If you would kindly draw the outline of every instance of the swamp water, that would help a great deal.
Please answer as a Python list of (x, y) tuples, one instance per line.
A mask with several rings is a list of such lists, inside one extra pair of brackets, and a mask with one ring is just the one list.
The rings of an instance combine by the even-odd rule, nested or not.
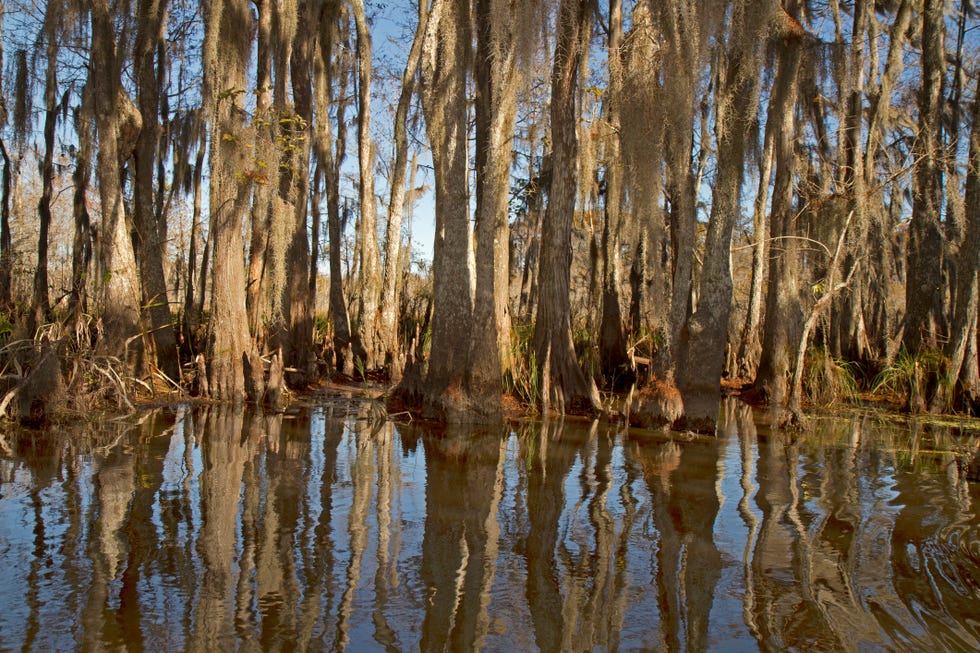
[(330, 400), (292, 414), (256, 417), (226, 409), (179, 409), (146, 414), (141, 423), (84, 434), (0, 433), (0, 650), (106, 650), (193, 651), (261, 650), (444, 651), (720, 650), (980, 651), (980, 490), (976, 436), (861, 416), (819, 420), (804, 438), (769, 433), (743, 404), (727, 403), (717, 438), (687, 438), (679, 434), (627, 432), (611, 425), (567, 422), (488, 431), (453, 428), (436, 433), (416, 425), (378, 421), (370, 403)]

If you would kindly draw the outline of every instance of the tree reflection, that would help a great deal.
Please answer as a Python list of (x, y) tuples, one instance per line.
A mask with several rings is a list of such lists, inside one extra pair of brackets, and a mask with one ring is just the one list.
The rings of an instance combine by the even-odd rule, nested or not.
[[(528, 462), (527, 506), (529, 529), (523, 548), (526, 559), (527, 576), (526, 595), (534, 627), (535, 642), (542, 652), (563, 650), (564, 619), (559, 577), (557, 572), (555, 556), (560, 521), (565, 501), (563, 483), (574, 462), (578, 442), (561, 441), (564, 434), (563, 423), (545, 421), (540, 428), (540, 435), (536, 438), (526, 435), (522, 440), (522, 458)], [(553, 448), (551, 442), (562, 442)]]
[(317, 509), (307, 508), (312, 520), (313, 511), (317, 512), (311, 540), (303, 547), (306, 558), (305, 570), (306, 584), (304, 597), (299, 609), (299, 642), (302, 648), (309, 649), (326, 648), (325, 637), (329, 631), (324, 621), (330, 613), (335, 590), (331, 575), (335, 560), (335, 555), (331, 522), (334, 515), (334, 489), (339, 446), (346, 430), (342, 418), (334, 418), (332, 409), (328, 409), (328, 413), (325, 418), (318, 418), (311, 423), (312, 441), (322, 438), (316, 462), (311, 457), (309, 473), (309, 480), (315, 489), (311, 489), (309, 500)]
[(819, 421), (804, 435), (774, 435), (743, 406), (728, 405), (718, 438), (622, 430), (611, 424), (551, 421), (520, 425), (517, 432), (457, 428), (446, 432), (379, 422), (350, 400), (291, 415), (261, 415), (220, 407), (147, 414), (137, 427), (108, 426), (97, 436), (38, 439), (36, 435), (7, 437), (10, 448), (0, 459), (0, 559), (8, 593), (0, 596), (0, 650), (60, 650), (401, 650), (727, 650), (731, 645), (769, 650), (977, 650), (980, 646), (976, 608), (980, 601), (980, 486), (969, 480), (979, 439), (915, 425), (904, 431), (865, 415)]
[(205, 431), (199, 434), (202, 465), (199, 478), (199, 487), (201, 519), (196, 549), (201, 554), (204, 569), (196, 597), (190, 646), (197, 650), (217, 650), (228, 646), (228, 637), (235, 632), (232, 605), (229, 600), (234, 587), (236, 536), (236, 521), (239, 511), (240, 493), (247, 454), (241, 443), (244, 417), (241, 411), (227, 405), (210, 409), (207, 415)]
[(427, 479), (425, 528), (422, 549), (422, 578), (425, 588), (426, 605), (421, 636), (421, 649), (427, 651), (474, 650), (487, 630), (487, 595), (494, 574), (497, 531), (495, 507), (499, 501), (498, 478), (503, 431), (499, 429), (484, 430), (474, 427), (455, 427), (444, 433), (423, 435)]
[(637, 437), (627, 449), (636, 459), (643, 472), (651, 502), (653, 525), (659, 538), (655, 550), (656, 566), (655, 579), (660, 620), (660, 632), (654, 646), (663, 650), (705, 650), (708, 645), (708, 626), (716, 587), (721, 571), (721, 555), (714, 541), (714, 523), (720, 507), (720, 499), (717, 488), (720, 440), (713, 438), (699, 438), (690, 442), (679, 443), (669, 439), (650, 437)]

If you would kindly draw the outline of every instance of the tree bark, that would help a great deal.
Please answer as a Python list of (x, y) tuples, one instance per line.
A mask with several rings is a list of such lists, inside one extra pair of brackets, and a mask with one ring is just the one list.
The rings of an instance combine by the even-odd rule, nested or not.
[(0, 308), (8, 311), (12, 302), (11, 273), (12, 263), (12, 237), (10, 229), (10, 221), (11, 163), (4, 141), (0, 137), (0, 154), (3, 160), (3, 170), (0, 179), (0, 190), (3, 194), (3, 198), (0, 204)]
[(510, 329), (509, 288), (510, 278), (508, 210), (513, 139), (520, 65), (518, 47), (521, 32), (529, 27), (521, 24), (522, 14), (498, 6), (491, 0), (476, 0), (477, 44), (474, 71), (476, 86), (476, 277), (473, 332), (470, 351), (468, 391), (476, 409), (491, 415), (500, 414), (503, 373), (510, 367)]
[(662, 3), (659, 9), (661, 28), (665, 34), (669, 59), (677, 62), (678, 69), (665, 76), (663, 90), (666, 100), (675, 106), (665, 117), (667, 132), (665, 136), (666, 150), (667, 188), (670, 205), (669, 219), (671, 248), (671, 291), (668, 329), (654, 365), (656, 375), (669, 384), (675, 381), (677, 358), (675, 350), (681, 336), (681, 331), (693, 309), (692, 296), (694, 284), (695, 243), (697, 220), (697, 188), (692, 170), (692, 138), (697, 107), (696, 101), (697, 77), (702, 66), (702, 49), (704, 35), (700, 33), (698, 6), (680, 2)]
[(906, 38), (913, 15), (912, 0), (902, 0), (897, 9), (889, 34), (889, 46), (883, 71), (875, 92), (870, 95), (868, 124), (864, 158), (865, 188), (874, 195), (868, 198), (869, 208), (874, 201), (874, 210), (869, 210), (869, 225), (867, 233), (868, 252), (875, 265), (866, 265), (863, 270), (866, 285), (863, 291), (865, 313), (864, 317), (872, 355), (886, 361), (890, 355), (893, 326), (888, 307), (888, 288), (893, 283), (902, 283), (901, 279), (895, 279), (895, 259), (892, 246), (893, 226), (889, 209), (883, 202), (881, 187), (877, 179), (880, 167), (875, 165), (881, 156), (892, 112), (891, 99), (895, 86), (904, 68)]
[(57, 62), (58, 46), (56, 28), (59, 18), (57, 4), (49, 3), (45, 10), (43, 29), (45, 41), (46, 58), (44, 99), (45, 105), (43, 133), (44, 149), (40, 165), (41, 193), (37, 206), (38, 220), (37, 258), (33, 282), (32, 309), (30, 331), (51, 320), (48, 273), (48, 248), (49, 230), (52, 218), (51, 207), (53, 191), (55, 131), (59, 110), (58, 99)]
[(308, 295), (310, 263), (310, 248), (308, 234), (309, 177), (310, 143), (308, 132), (313, 119), (312, 72), (315, 33), (314, 2), (306, 0), (298, 6), (299, 22), (296, 38), (293, 45), (292, 70), (293, 102), (297, 121), (290, 129), (294, 141), (291, 196), (295, 203), (293, 216), (292, 237), (287, 250), (285, 263), (287, 280), (283, 299), (284, 319), (289, 331), (282, 340), (282, 354), (284, 365), (297, 371), (289, 372), (288, 379), (293, 385), (306, 385), (310, 380), (311, 350), (313, 331), (313, 312)]
[[(850, 216), (851, 232), (846, 240), (854, 244), (845, 250), (843, 268), (849, 270), (855, 267), (862, 247), (856, 244), (866, 242), (868, 228), (866, 178), (863, 168), (864, 158), (861, 149), (861, 134), (864, 113), (865, 67), (864, 46), (871, 8), (867, 0), (855, 1), (848, 61), (848, 76), (845, 88), (843, 128), (841, 133), (842, 153), (843, 186), (847, 195), (848, 210), (843, 214)], [(851, 293), (831, 301), (832, 312), (830, 337), (832, 354), (850, 360), (865, 360), (868, 355), (862, 308), (862, 286), (855, 283)], [(834, 228), (842, 229), (838, 223)]]
[(121, 85), (121, 65), (116, 50), (116, 33), (112, 13), (106, 0), (97, 0), (92, 3), (92, 34), (91, 65), (95, 82), (95, 116), (98, 135), (97, 166), (96, 170), (102, 211), (99, 242), (100, 248), (98, 282), (102, 283), (103, 335), (101, 349), (112, 355), (129, 355), (127, 343), (140, 329), (140, 290), (130, 228), (125, 210), (120, 171), (132, 154), (142, 122), (140, 115)]
[(753, 211), (753, 257), (749, 304), (737, 358), (738, 373), (741, 378), (754, 379), (761, 354), (760, 326), (762, 322), (762, 313), (766, 278), (769, 231), (766, 212), (768, 200), (768, 193), (772, 169), (773, 149), (771, 124), (767, 123), (765, 132), (762, 159), (759, 164), (759, 183)]
[[(204, 137), (198, 139), (196, 159), (192, 173), (192, 200), (191, 229), (189, 242), (187, 265), (187, 280), (185, 286), (185, 292), (183, 312), (184, 345), (190, 353), (197, 353), (195, 336), (201, 317), (198, 305), (195, 300), (196, 292), (204, 293), (204, 278), (200, 279), (199, 283), (194, 283), (194, 277), (198, 270), (197, 263), (197, 248), (202, 235), (201, 220), (201, 203), (200, 199), (204, 160), (206, 151), (206, 142)], [(202, 252), (202, 258), (206, 255)]]
[[(798, 94), (802, 44), (799, 36), (789, 33), (778, 41), (777, 52), (778, 61), (769, 108), (768, 120), (774, 123), (773, 151), (775, 171), (771, 208), (771, 243), (769, 258), (770, 271), (766, 302), (762, 355), (755, 383), (774, 406), (782, 406), (788, 395), (788, 376), (802, 324), (802, 303), (799, 278), (800, 252), (794, 194), (795, 158), (794, 111)], [(790, 8), (790, 15), (793, 19), (800, 8), (795, 1)]]
[(256, 50), (255, 73), (256, 77), (255, 134), (254, 151), (266, 174), (254, 189), (251, 213), (246, 293), (246, 306), (249, 330), (260, 348), (264, 338), (265, 319), (269, 317), (269, 301), (266, 285), (266, 271), (274, 200), (277, 190), (281, 164), (280, 157), (281, 151), (277, 144), (280, 128), (279, 121), (272, 105), (273, 6), (269, 0), (255, 0), (256, 24)]
[(358, 306), (358, 324), (359, 358), (363, 357), (366, 369), (375, 369), (384, 363), (384, 355), (379, 310), (380, 295), (382, 282), (379, 259), (373, 165), (374, 157), (370, 131), (371, 117), (371, 106), (370, 97), (372, 62), (372, 45), (365, 12), (363, 0), (351, 0), (357, 35), (358, 89), (358, 147), (360, 216), (359, 243), (361, 283)]
[(333, 324), (334, 367), (348, 375), (354, 373), (352, 364), (348, 366), (346, 353), (350, 348), (351, 330), (343, 283), (339, 182), (341, 166), (346, 155), (346, 132), (344, 128), (346, 111), (346, 87), (347, 71), (340, 70), (340, 87), (336, 109), (338, 129), (336, 139), (332, 138), (329, 108), (333, 102), (332, 91), (334, 68), (331, 61), (336, 29), (334, 25), (336, 17), (332, 5), (320, 15), (320, 29), (321, 39), (317, 48), (319, 54), (314, 61), (314, 99), (317, 109), (314, 115), (314, 156), (322, 167), (327, 198), (327, 222), (329, 249), (329, 308)]
[(609, 0), (609, 32), (607, 42), (609, 81), (604, 100), (606, 105), (607, 137), (605, 141), (605, 182), (604, 221), (602, 235), (602, 282), (601, 315), (599, 329), (599, 358), (602, 371), (607, 383), (618, 384), (623, 378), (631, 379), (632, 373), (628, 368), (629, 362), (621, 308), (620, 289), (622, 285), (622, 265), (620, 252), (623, 212), (624, 177), (620, 152), (620, 137), (621, 131), (620, 110), (623, 69), (621, 47), (623, 27), (622, 5), (620, 0)]
[(599, 396), (594, 381), (585, 375), (576, 358), (572, 334), (570, 307), (571, 228), (575, 209), (578, 149), (576, 99), (580, 63), (590, 34), (592, 7), (588, 0), (561, 0), (559, 4), (556, 47), (551, 77), (552, 94), (551, 107), (552, 172), (548, 203), (542, 226), (539, 278), (540, 296), (535, 325), (534, 346), (541, 379), (543, 410), (555, 403), (563, 412), (566, 407), (594, 410), (599, 407)]
[(733, 231), (741, 209), (741, 188), (745, 165), (746, 135), (755, 119), (758, 105), (755, 89), (760, 72), (761, 53), (756, 49), (766, 36), (763, 30), (768, 18), (746, 8), (751, 0), (733, 7), (725, 67), (716, 98), (715, 130), (717, 142), (717, 171), (714, 184), (697, 308), (682, 330), (678, 350), (677, 384), (684, 406), (681, 420), (685, 428), (714, 433), (720, 405), (720, 380), (724, 365), (733, 288), (730, 251)]
[(943, 231), (941, 221), (943, 150), (941, 130), (945, 59), (944, 42), (944, 1), (940, 0), (924, 0), (922, 15), (922, 80), (918, 98), (918, 134), (913, 147), (913, 157), (916, 164), (912, 187), (913, 206), (908, 238), (906, 286), (906, 320), (903, 343), (911, 354), (939, 348), (938, 329), (943, 307), (942, 253)]
[(469, 4), (466, 0), (435, 0), (432, 6), (422, 57), (422, 103), (433, 160), (436, 201), (435, 240), (433, 250), (433, 299), (431, 352), (423, 399), (425, 404), (438, 415), (451, 419), (464, 411), (464, 382), (473, 326), (473, 256), (469, 216), (466, 66), (470, 37)]
[[(204, 4), (205, 34), (203, 58), (205, 65), (205, 106), (211, 117), (211, 142), (210, 221), (214, 252), (209, 330), (208, 383), (211, 396), (219, 400), (239, 402), (245, 397), (246, 384), (244, 362), (253, 370), (261, 370), (261, 363), (249, 334), (245, 305), (245, 269), (243, 255), (242, 222), (250, 195), (250, 185), (238, 181), (238, 173), (247, 169), (248, 156), (242, 119), (243, 113), (237, 102), (240, 96), (237, 90), (245, 88), (245, 68), (251, 44), (245, 36), (251, 32), (251, 15), (245, 0), (210, 0)], [(260, 399), (261, 388), (256, 388), (254, 376), (250, 381), (254, 399)], [(217, 56), (220, 43), (222, 54)]]
[(133, 219), (135, 230), (135, 252), (139, 265), (143, 305), (152, 334), (157, 366), (171, 381), (178, 382), (180, 378), (179, 360), (164, 268), (164, 258), (166, 254), (166, 218), (155, 210), (154, 174), (157, 161), (160, 136), (159, 111), (162, 80), (158, 77), (154, 53), (164, 37), (169, 0), (142, 0), (139, 4), (139, 17), (134, 56), (134, 62), (137, 80), (137, 101), (142, 120), (142, 128), (137, 138), (134, 156), (135, 172), (134, 181)]
[[(640, 294), (634, 291), (632, 301), (637, 313), (634, 336), (644, 342), (646, 351), (656, 352), (660, 343), (669, 343), (671, 278), (671, 261), (665, 210), (659, 202), (663, 194), (664, 152), (663, 145), (665, 141), (662, 89), (651, 82), (662, 64), (660, 50), (648, 3), (638, 3), (633, 8), (630, 32), (622, 47), (623, 63), (621, 130), (630, 137), (620, 139), (621, 152), (635, 224), (641, 233), (636, 239), (642, 244), (642, 260), (634, 260), (634, 270), (639, 276), (635, 281)], [(647, 376), (651, 374), (652, 366), (647, 365)]]
[(92, 236), (91, 222), (87, 204), (91, 173), (92, 147), (95, 138), (92, 116), (92, 88), (88, 82), (82, 92), (82, 102), (77, 119), (77, 129), (79, 146), (76, 156), (76, 165), (73, 174), (73, 212), (74, 232), (72, 252), (72, 283), (69, 298), (69, 313), (75, 320), (88, 312), (87, 297), (88, 276), (92, 257)]
[(957, 263), (957, 280), (956, 301), (952, 324), (952, 333), (945, 352), (949, 359), (948, 375), (957, 381), (955, 402), (976, 410), (980, 399), (980, 381), (976, 356), (979, 287), (980, 281), (980, 96), (973, 101), (969, 154), (966, 179), (965, 202), (965, 233)]

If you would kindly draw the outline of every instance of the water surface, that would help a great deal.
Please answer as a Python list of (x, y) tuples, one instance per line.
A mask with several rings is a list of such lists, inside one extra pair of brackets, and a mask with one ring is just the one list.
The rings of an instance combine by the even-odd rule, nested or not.
[(705, 650), (980, 651), (980, 533), (977, 437), (859, 417), (820, 420), (805, 438), (770, 434), (744, 405), (728, 404), (717, 439), (625, 430), (614, 425), (565, 422), (494, 430), (425, 428), (376, 420), (370, 404), (332, 401), (291, 414), (259, 417), (226, 409), (180, 409), (147, 414), (140, 425), (106, 426), (97, 433), (5, 434), (0, 458), (0, 650), (227, 651), (271, 650), (432, 651)]

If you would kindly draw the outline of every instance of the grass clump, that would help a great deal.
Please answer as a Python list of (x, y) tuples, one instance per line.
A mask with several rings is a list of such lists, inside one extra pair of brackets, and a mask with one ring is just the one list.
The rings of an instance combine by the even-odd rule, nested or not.
[(944, 412), (950, 408), (953, 395), (953, 383), (948, 374), (949, 360), (943, 353), (932, 351), (925, 351), (912, 354), (903, 348), (892, 364), (884, 368), (875, 378), (873, 392), (884, 392), (892, 395), (903, 403), (905, 410), (912, 413), (935, 412)]
[(822, 347), (811, 347), (805, 354), (802, 384), (804, 393), (808, 401), (816, 405), (830, 406), (840, 401), (854, 403), (858, 400), (860, 389), (860, 364), (835, 358)]
[(532, 324), (518, 324), (512, 329), (511, 350), (511, 358), (512, 364), (504, 380), (506, 391), (511, 394), (524, 405), (533, 406), (539, 405), (541, 401), (541, 389), (540, 370), (536, 360), (533, 344), (533, 334), (534, 330)]

